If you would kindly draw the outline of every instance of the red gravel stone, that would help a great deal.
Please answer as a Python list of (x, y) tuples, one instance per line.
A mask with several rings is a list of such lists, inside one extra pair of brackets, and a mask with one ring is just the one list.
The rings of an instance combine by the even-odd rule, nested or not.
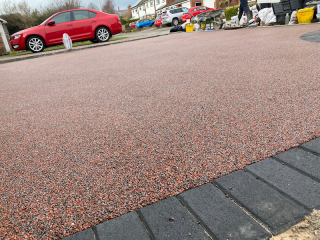
[(299, 36), (311, 31), (319, 30), (319, 25), (179, 34), (40, 58), (0, 65), (0, 112), (0, 239), (58, 239), (110, 219), (205, 183), (307, 141), (319, 135), (320, 71), (318, 64), (319, 44), (302, 41)]

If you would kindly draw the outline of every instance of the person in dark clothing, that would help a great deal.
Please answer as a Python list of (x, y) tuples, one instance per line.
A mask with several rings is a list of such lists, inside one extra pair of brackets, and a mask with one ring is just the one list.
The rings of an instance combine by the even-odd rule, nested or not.
[(240, 0), (239, 15), (238, 14), (239, 22), (242, 16), (243, 12), (245, 12), (247, 16), (247, 20), (248, 22), (251, 18), (252, 20), (252, 12), (251, 12), (249, 7), (248, 5), (248, 1), (246, 0)]

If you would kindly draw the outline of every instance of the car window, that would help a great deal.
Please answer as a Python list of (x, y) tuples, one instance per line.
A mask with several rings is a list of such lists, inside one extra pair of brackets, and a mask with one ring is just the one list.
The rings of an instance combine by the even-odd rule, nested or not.
[(160, 19), (162, 17), (160, 16), (159, 16), (155, 19)]
[(175, 10), (170, 10), (169, 12), (172, 14), (176, 13), (175, 12)]
[(207, 8), (205, 7), (200, 7), (197, 9), (202, 10), (207, 10)]
[(88, 11), (82, 10), (80, 11), (73, 11), (74, 15), (74, 17), (75, 21), (80, 20), (87, 19), (89, 18), (89, 14)]
[(89, 14), (89, 18), (93, 18), (96, 17), (97, 13), (96, 13), (89, 11), (88, 10)]
[(65, 13), (61, 13), (52, 18), (50, 21), (55, 21), (55, 24), (63, 23), (68, 22), (72, 21), (71, 20), (70, 13), (72, 12), (63, 12)]
[(196, 8), (191, 12), (195, 12), (199, 10)]
[(183, 6), (182, 11), (186, 13), (186, 11), (187, 13), (189, 9), (185, 7), (184, 8)]

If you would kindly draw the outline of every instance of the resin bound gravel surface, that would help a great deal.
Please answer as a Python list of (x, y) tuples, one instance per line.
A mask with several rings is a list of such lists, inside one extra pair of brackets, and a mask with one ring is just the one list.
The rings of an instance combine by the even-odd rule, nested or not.
[(46, 239), (57, 239), (69, 235), (162, 199), (178, 194), (187, 189), (204, 184), (216, 178), (293, 147), (320, 135), (319, 121), (320, 85), (319, 51), (320, 44), (301, 40), (301, 35), (320, 29), (319, 24), (302, 26), (178, 34), (80, 51), (0, 65), (0, 137), (0, 239)]

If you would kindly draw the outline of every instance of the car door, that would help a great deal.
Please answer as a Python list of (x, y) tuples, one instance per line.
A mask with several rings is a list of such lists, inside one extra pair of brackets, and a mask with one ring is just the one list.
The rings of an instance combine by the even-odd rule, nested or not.
[(85, 10), (74, 10), (76, 11), (72, 11), (73, 17), (73, 36), (72, 40), (74, 41), (83, 40), (94, 38), (94, 30), (97, 23), (95, 17), (96, 17), (96, 13), (90, 14), (89, 16), (89, 11)]
[[(71, 18), (71, 13), (69, 10), (68, 12), (64, 12), (60, 13), (52, 18), (46, 23), (45, 28), (45, 32), (47, 41), (47, 45), (51, 45), (60, 44), (63, 42), (63, 34), (66, 33), (72, 38), (73, 34), (73, 28)], [(56, 22), (52, 25), (48, 25), (48, 22), (52, 22), (52, 21)]]
[(143, 20), (142, 25), (143, 27), (147, 27), (148, 25), (148, 20), (144, 19), (146, 20)]
[(198, 9), (199, 8), (196, 8), (192, 10), (191, 14), (194, 16), (198, 15), (200, 12)]

